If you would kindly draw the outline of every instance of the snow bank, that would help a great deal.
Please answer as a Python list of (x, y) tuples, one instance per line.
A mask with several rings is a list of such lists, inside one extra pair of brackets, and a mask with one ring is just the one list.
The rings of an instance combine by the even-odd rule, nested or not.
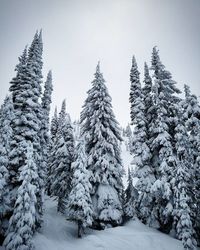
[(51, 199), (47, 197), (45, 202), (46, 206), (46, 211), (44, 217), (44, 224), (41, 232), (36, 234), (34, 238), (34, 242), (37, 250), (98, 250), (102, 249), (107, 250), (170, 250), (183, 250), (181, 242), (174, 239), (167, 235), (161, 233), (144, 225), (137, 220), (130, 222), (124, 226), (114, 228), (110, 228), (103, 231), (88, 230), (86, 235), (82, 239), (78, 239), (76, 235), (77, 231), (76, 225), (70, 222), (66, 221), (62, 215), (57, 214), (56, 209), (56, 203)]

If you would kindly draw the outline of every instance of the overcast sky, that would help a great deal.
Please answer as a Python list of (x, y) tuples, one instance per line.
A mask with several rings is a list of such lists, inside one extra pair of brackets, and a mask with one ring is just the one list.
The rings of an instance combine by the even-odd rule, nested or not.
[(200, 0), (53, 0), (0, 0), (0, 104), (8, 92), (9, 82), (15, 74), (14, 69), (20, 55), (26, 44), (30, 44), (36, 30), (42, 28), (43, 32), (44, 52), (44, 79), (48, 70), (52, 68), (54, 88), (52, 108), (61, 105), (62, 99), (66, 98), (67, 108), (73, 119), (78, 119), (86, 95), (86, 91), (91, 87), (91, 83), (97, 62), (101, 60), (101, 69), (108, 86), (109, 92), (112, 97), (114, 110), (118, 121), (125, 126), (130, 120), (129, 115), (130, 111), (128, 100), (130, 87), (129, 76), (132, 55), (135, 54), (143, 79), (143, 61), (150, 63), (152, 47), (157, 45), (160, 51), (161, 58), (167, 69), (171, 71), (180, 88), (185, 84), (189, 84), (195, 94), (200, 95)]

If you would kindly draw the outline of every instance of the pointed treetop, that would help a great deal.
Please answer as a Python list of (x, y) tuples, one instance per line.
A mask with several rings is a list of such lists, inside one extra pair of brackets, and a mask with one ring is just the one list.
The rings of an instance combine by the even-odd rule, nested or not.
[(96, 67), (96, 73), (100, 73), (100, 61), (98, 61), (98, 63)]
[(62, 103), (61, 112), (59, 113), (64, 113), (65, 115), (66, 111), (66, 99), (64, 99)]
[(184, 87), (184, 91), (186, 99), (187, 98), (190, 96), (191, 96), (191, 91), (189, 86), (185, 84)]
[(132, 65), (130, 73), (130, 79), (131, 83), (136, 82), (140, 83), (138, 82), (140, 81), (139, 79), (140, 71), (139, 73), (138, 68), (135, 56), (133, 54), (132, 61)]

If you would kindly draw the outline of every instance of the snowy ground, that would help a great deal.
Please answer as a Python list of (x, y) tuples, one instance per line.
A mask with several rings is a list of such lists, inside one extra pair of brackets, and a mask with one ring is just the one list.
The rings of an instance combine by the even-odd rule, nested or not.
[(138, 221), (132, 221), (125, 225), (120, 227), (107, 229), (103, 231), (99, 231), (89, 230), (85, 236), (81, 239), (77, 239), (77, 230), (76, 225), (70, 222), (66, 221), (62, 215), (57, 214), (56, 209), (56, 202), (46, 196), (46, 210), (44, 218), (44, 224), (41, 233), (37, 233), (34, 238), (34, 242), (37, 250), (101, 250), (148, 250), (183, 250), (181, 242), (174, 239), (167, 235), (161, 233), (153, 229), (149, 228)]

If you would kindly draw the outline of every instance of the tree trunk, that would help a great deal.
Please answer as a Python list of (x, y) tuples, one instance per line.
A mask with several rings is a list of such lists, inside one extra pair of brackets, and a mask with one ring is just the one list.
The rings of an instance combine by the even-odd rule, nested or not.
[(82, 238), (83, 232), (83, 226), (81, 221), (78, 221), (78, 238)]

